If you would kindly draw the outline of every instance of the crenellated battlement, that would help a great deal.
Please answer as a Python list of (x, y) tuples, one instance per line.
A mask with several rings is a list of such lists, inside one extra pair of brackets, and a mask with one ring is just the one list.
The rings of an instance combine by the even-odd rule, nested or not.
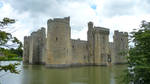
[(24, 39), (25, 40), (29, 38), (29, 36), (25, 36)]
[(78, 42), (83, 43), (87, 43), (87, 41), (78, 39), (71, 39), (72, 42)]
[(113, 42), (114, 40), (113, 44), (114, 42), (112, 52), (113, 53), (112, 56), (113, 54), (112, 59), (112, 63), (115, 64), (122, 63), (126, 63), (127, 61), (125, 58), (126, 55), (127, 57), (127, 54), (120, 54), (123, 52), (127, 52), (128, 48), (128, 33), (126, 32), (121, 32), (117, 30), (114, 31)]
[(66, 17), (62, 18), (58, 18), (50, 19), (49, 18), (48, 23), (55, 23), (53, 22), (63, 23), (70, 24), (70, 17)]
[[(29, 61), (28, 62), (28, 63), (33, 64), (40, 64), (44, 63), (44, 58), (43, 58), (45, 54), (45, 40), (46, 42), (45, 28), (43, 27), (40, 28), (42, 29), (38, 29), (37, 31), (32, 32), (30, 36), (25, 36), (24, 39), (24, 56), (26, 59), (25, 58), (26, 61), (23, 62)], [(27, 59), (26, 57), (27, 57), (29, 58)], [(27, 56), (25, 55), (29, 55)]]
[(42, 26), (40, 30), (43, 31), (47, 30), (43, 27)]
[(43, 27), (42, 27), (36, 31), (32, 32), (30, 36), (39, 36), (43, 34), (41, 33), (45, 34), (46, 29)]
[(93, 29), (93, 22), (89, 21), (91, 22), (88, 22), (88, 31), (94, 30)]
[(24, 62), (34, 64), (38, 64), (45, 63), (47, 67), (63, 67), (76, 65), (108, 65), (108, 63), (124, 63), (126, 62), (124, 57), (122, 56), (124, 55), (117, 54), (121, 51), (127, 50), (128, 48), (128, 34), (127, 32), (123, 32), (117, 31), (119, 30), (114, 31), (114, 42), (110, 43), (109, 40), (109, 36), (110, 30), (107, 28), (94, 26), (94, 23), (90, 21), (89, 23), (88, 21), (87, 41), (78, 39), (71, 39), (70, 17), (65, 17), (63, 18), (59, 18), (49, 19), (47, 22), (47, 33), (45, 32), (46, 30), (44, 27), (42, 27), (36, 31), (32, 32), (30, 36), (25, 36), (24, 39)]
[(100, 27), (94, 27), (94, 29), (96, 33), (105, 34), (109, 34), (109, 29), (108, 28)]
[(117, 30), (115, 30), (114, 33), (114, 35), (119, 37), (124, 36), (128, 36), (128, 33), (126, 32), (120, 32)]
[(85, 48), (86, 48), (87, 42), (87, 41), (76, 39), (78, 40), (72, 39), (71, 38), (72, 46), (72, 47)]

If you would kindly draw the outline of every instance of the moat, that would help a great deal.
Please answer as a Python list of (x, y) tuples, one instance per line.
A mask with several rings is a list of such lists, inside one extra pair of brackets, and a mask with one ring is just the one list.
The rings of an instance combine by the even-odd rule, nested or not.
[[(5, 75), (5, 72), (0, 72), (0, 83), (3, 84), (119, 84), (118, 81), (118, 79), (116, 79), (122, 72), (126, 67), (126, 65), (122, 65), (106, 66), (89, 66), (79, 67), (75, 67), (60, 69), (54, 69), (47, 68), (41, 65), (23, 65), (21, 61), (20, 63), (22, 64), (18, 66), (18, 69), (21, 70), (20, 74), (16, 74), (6, 73)], [(5, 61), (0, 63), (2, 64), (15, 63), (13, 62), (9, 62)]]

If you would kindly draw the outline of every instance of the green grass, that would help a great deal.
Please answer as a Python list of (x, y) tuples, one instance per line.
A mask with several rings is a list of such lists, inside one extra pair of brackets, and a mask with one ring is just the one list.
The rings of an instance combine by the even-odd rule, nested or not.
[(22, 57), (14, 57), (10, 58), (4, 57), (0, 57), (0, 61), (22, 61)]

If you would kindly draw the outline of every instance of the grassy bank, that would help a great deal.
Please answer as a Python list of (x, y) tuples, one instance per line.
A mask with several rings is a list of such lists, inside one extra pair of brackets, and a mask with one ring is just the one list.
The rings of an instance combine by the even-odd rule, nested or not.
[(0, 61), (22, 61), (22, 57), (14, 57), (10, 58), (6, 57), (0, 57)]

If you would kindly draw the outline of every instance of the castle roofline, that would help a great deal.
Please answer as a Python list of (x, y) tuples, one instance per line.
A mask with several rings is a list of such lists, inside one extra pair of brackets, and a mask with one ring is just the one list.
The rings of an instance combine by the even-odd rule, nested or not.
[(109, 31), (109, 29), (108, 28), (100, 27), (96, 27), (95, 25), (94, 29), (96, 30), (103, 31)]
[(94, 27), (94, 29), (96, 33), (105, 34), (109, 34), (109, 29), (108, 28), (100, 27)]
[(70, 22), (70, 17), (68, 16), (69, 17), (59, 18), (50, 19), (49, 18), (48, 23), (54, 22), (57, 22), (69, 24)]
[(117, 30), (116, 31), (115, 29), (114, 34), (119, 35), (117, 34), (122, 35), (128, 35), (128, 32), (124, 32)]
[(83, 43), (87, 43), (87, 41), (85, 40), (75, 39), (71, 39), (72, 42), (76, 42)]

